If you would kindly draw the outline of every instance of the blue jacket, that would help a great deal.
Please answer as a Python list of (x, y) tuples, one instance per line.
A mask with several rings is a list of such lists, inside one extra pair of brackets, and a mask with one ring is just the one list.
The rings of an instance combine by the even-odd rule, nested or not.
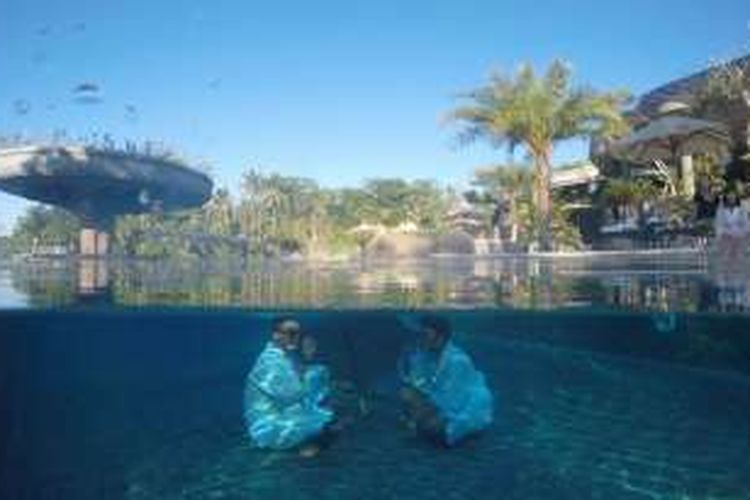
[(269, 342), (259, 356), (254, 366), (247, 376), (244, 395), (244, 415), (248, 432), (253, 443), (259, 448), (286, 449), (294, 447), (319, 434), (333, 418), (333, 412), (321, 406), (328, 392), (328, 372), (325, 367), (318, 365), (302, 368), (296, 366), (294, 360), (273, 343)]
[(431, 353), (423, 350), (414, 351), (408, 355), (404, 372), (404, 381), (427, 396), (437, 408), (445, 423), (446, 444), (452, 445), (466, 436), (488, 427), (493, 421), (493, 398), (487, 386), (484, 375), (475, 368), (470, 357), (452, 342), (448, 342), (440, 354)]

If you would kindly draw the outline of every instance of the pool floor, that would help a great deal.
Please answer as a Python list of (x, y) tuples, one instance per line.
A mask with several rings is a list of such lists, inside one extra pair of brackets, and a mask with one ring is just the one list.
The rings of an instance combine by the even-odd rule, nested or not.
[(535, 498), (672, 499), (750, 499), (750, 381), (740, 377), (534, 345), (493, 341), (480, 346), (485, 357), (501, 358), (504, 362), (484, 367), (497, 398), (496, 422), (487, 433), (452, 450), (437, 449), (418, 440), (398, 426), (392, 398), (374, 396), (374, 411), (345, 432), (333, 446), (311, 461), (285, 453), (271, 454), (250, 449), (239, 421), (203, 426), (151, 449), (129, 465), (124, 486), (126, 498), (287, 498), (291, 499), (474, 498), (530, 499)]
[[(0, 369), (0, 388), (5, 387), (11, 424), (0, 428), (7, 444), (0, 463), (0, 497), (11, 499), (84, 499), (105, 498), (150, 499), (497, 499), (750, 499), (750, 376), (740, 370), (698, 369), (687, 364), (572, 347), (553, 340), (567, 338), (563, 330), (550, 337), (526, 332), (486, 331), (496, 324), (511, 325), (512, 317), (490, 322), (456, 339), (485, 374), (495, 397), (495, 423), (483, 434), (453, 449), (439, 449), (412, 436), (400, 425), (395, 391), (386, 384), (375, 384), (364, 392), (372, 412), (358, 417), (331, 446), (314, 459), (303, 459), (292, 453), (272, 453), (251, 449), (243, 426), (241, 401), (244, 378), (266, 337), (266, 318), (249, 315), (139, 316), (129, 313), (110, 317), (89, 315), (10, 318), (15, 334), (0, 337), (4, 351), (16, 353)], [(359, 325), (362, 341), (375, 334), (379, 351), (396, 350), (397, 338), (386, 335), (398, 325), (393, 315), (352, 315), (349, 321)], [(367, 342), (357, 348), (353, 365), (366, 366), (376, 355)], [(563, 324), (562, 318), (535, 316), (539, 331), (546, 331)], [(658, 341), (669, 349), (688, 337), (679, 329)], [(345, 402), (355, 415), (356, 400), (350, 388)], [(467, 313), (462, 326), (479, 325), (474, 313)], [(678, 318), (677, 325), (714, 324)], [(651, 325), (649, 318), (630, 318), (634, 325)], [(594, 316), (582, 316), (583, 324), (596, 325)], [(338, 325), (343, 315), (323, 315)], [(590, 338), (599, 340), (606, 331), (593, 331)], [(380, 372), (393, 371), (389, 357)]]

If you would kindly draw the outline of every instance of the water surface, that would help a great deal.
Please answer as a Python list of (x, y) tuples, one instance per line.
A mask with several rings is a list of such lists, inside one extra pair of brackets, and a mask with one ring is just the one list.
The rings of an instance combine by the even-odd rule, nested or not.
[(437, 307), (460, 308), (495, 307), (519, 309), (540, 309), (594, 307), (634, 310), (679, 311), (743, 311), (750, 308), (750, 268), (743, 267), (731, 272), (715, 272), (704, 255), (690, 252), (551, 258), (528, 257), (486, 258), (437, 258), (409, 261), (302, 262), (274, 260), (244, 263), (222, 263), (198, 261), (43, 261), (19, 263), (0, 268), (0, 308), (17, 307), (20, 302), (29, 307), (88, 305), (142, 306), (147, 305), (228, 306), (272, 308), (410, 308)]
[[(583, 259), (436, 259), (420, 261), (311, 264), (273, 261), (240, 266), (203, 263), (68, 261), (24, 263), (0, 267), (0, 444), (0, 498), (83, 499), (323, 498), (694, 499), (744, 499), (750, 496), (750, 317), (743, 273), (716, 273), (700, 255), (652, 256)], [(332, 368), (342, 408), (354, 416), (354, 424), (314, 460), (252, 449), (245, 432), (241, 406), (245, 376), (267, 339), (271, 318), (282, 312), (294, 314), (319, 341), (322, 360)], [(456, 331), (456, 342), (471, 355), (495, 395), (495, 422), (486, 432), (453, 449), (441, 449), (414, 437), (400, 425), (396, 360), (403, 347), (414, 340), (413, 325), (427, 311), (449, 317)], [(357, 412), (363, 399), (372, 411), (366, 416)]]

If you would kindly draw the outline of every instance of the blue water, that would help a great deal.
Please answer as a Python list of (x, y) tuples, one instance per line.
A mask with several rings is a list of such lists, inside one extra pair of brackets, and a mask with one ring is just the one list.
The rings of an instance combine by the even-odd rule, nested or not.
[[(495, 423), (483, 434), (452, 450), (441, 449), (413, 437), (399, 425), (394, 362), (419, 311), (404, 309), (300, 309), (293, 311), (307, 330), (319, 337), (321, 354), (341, 386), (338, 396), (356, 417), (354, 424), (315, 459), (303, 459), (292, 453), (265, 453), (249, 447), (242, 418), (242, 394), (245, 376), (266, 339), (272, 312), (239, 308), (129, 308), (109, 305), (45, 309), (33, 308), (0, 310), (0, 444), (0, 499), (167, 498), (286, 498), (290, 499), (475, 498), (533, 499), (750, 498), (750, 316), (735, 314), (637, 311), (593, 306), (545, 311), (509, 308), (433, 309), (451, 318), (458, 341), (484, 373), (495, 396)], [(366, 417), (355, 410), (363, 397), (373, 410)]]

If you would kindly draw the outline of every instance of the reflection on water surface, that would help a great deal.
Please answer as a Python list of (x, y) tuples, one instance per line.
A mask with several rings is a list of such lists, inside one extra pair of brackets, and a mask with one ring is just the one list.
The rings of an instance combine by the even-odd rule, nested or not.
[(231, 306), (269, 308), (368, 308), (497, 307), (550, 309), (593, 306), (597, 307), (668, 311), (744, 311), (750, 308), (750, 274), (741, 270), (718, 272), (712, 269), (704, 255), (689, 253), (587, 257), (536, 258), (530, 257), (484, 259), (476, 258), (440, 258), (411, 261), (386, 261), (331, 263), (312, 263), (271, 260), (239, 265), (192, 261), (45, 261), (16, 263), (0, 269), (0, 307), (90, 305), (142, 306), (147, 305)]

